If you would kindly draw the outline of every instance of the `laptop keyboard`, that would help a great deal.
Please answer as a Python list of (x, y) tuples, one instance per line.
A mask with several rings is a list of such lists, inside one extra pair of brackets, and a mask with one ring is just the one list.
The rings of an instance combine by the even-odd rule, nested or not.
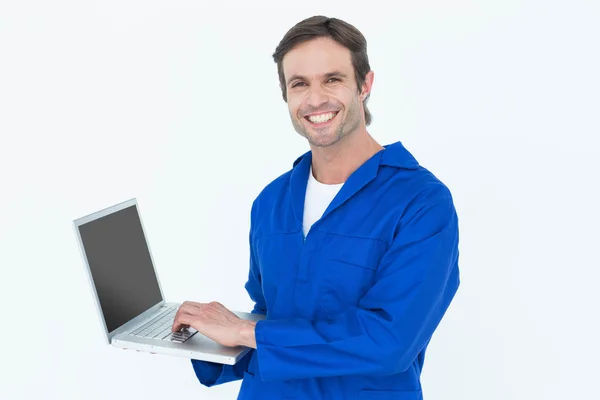
[(152, 319), (129, 334), (137, 337), (154, 339), (159, 340), (166, 340), (179, 343), (183, 343), (198, 332), (192, 327), (175, 332), (171, 331), (177, 308), (172, 307), (168, 307)]

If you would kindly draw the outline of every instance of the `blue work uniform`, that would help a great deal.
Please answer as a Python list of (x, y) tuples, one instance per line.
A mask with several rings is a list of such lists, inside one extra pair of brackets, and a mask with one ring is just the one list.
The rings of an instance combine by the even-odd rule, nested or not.
[(310, 150), (295, 161), (292, 169), (266, 186), (253, 203), (251, 213), (249, 277), (245, 287), (255, 306), (252, 312), (266, 314), (266, 319), (258, 322), (255, 329), (257, 347), (233, 367), (192, 359), (195, 374), (203, 385), (210, 387), (243, 378), (238, 399), (270, 399), (418, 400), (423, 398), (420, 377), (427, 346), (459, 287), (458, 250), (458, 220), (451, 193), (441, 181), (419, 163), (399, 141), (385, 146), (352, 173), (319, 220), (315, 222), (305, 238), (302, 225), (305, 194), (312, 157)]

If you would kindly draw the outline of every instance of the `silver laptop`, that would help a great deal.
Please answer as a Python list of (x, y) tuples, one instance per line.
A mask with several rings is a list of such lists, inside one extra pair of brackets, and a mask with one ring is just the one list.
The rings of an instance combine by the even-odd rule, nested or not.
[[(134, 198), (84, 217), (74, 220), (74, 226), (79, 243), (107, 343), (117, 347), (189, 358), (232, 365), (241, 359), (250, 349), (242, 346), (233, 348), (220, 345), (190, 327), (179, 332), (171, 332), (172, 323), (179, 304), (166, 302), (155, 269), (141, 218), (137, 200)], [(265, 317), (261, 315), (234, 311), (240, 318), (257, 321)]]

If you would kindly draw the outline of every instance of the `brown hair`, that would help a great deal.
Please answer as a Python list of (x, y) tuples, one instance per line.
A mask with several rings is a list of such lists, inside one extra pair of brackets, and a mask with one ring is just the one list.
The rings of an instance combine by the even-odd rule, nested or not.
[[(277, 63), (278, 72), (283, 98), (287, 103), (287, 90), (283, 70), (282, 61), (285, 55), (296, 45), (321, 37), (329, 37), (350, 50), (351, 54), (351, 58), (354, 70), (355, 78), (359, 92), (365, 80), (366, 75), (371, 69), (369, 63), (367, 52), (367, 43), (365, 38), (361, 32), (352, 25), (339, 19), (322, 16), (313, 16), (298, 23), (294, 26), (286, 33), (273, 54), (274, 61)], [(366, 103), (370, 96), (370, 92), (363, 101), (364, 113), (366, 125), (370, 124), (372, 117), (367, 107)]]

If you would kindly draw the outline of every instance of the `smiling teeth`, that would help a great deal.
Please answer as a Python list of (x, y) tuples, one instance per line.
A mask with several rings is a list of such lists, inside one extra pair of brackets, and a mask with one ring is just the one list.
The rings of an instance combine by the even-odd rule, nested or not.
[(316, 123), (323, 123), (328, 121), (332, 119), (336, 114), (337, 113), (324, 113), (326, 114), (322, 114), (314, 116), (309, 116), (308, 118), (311, 122)]

